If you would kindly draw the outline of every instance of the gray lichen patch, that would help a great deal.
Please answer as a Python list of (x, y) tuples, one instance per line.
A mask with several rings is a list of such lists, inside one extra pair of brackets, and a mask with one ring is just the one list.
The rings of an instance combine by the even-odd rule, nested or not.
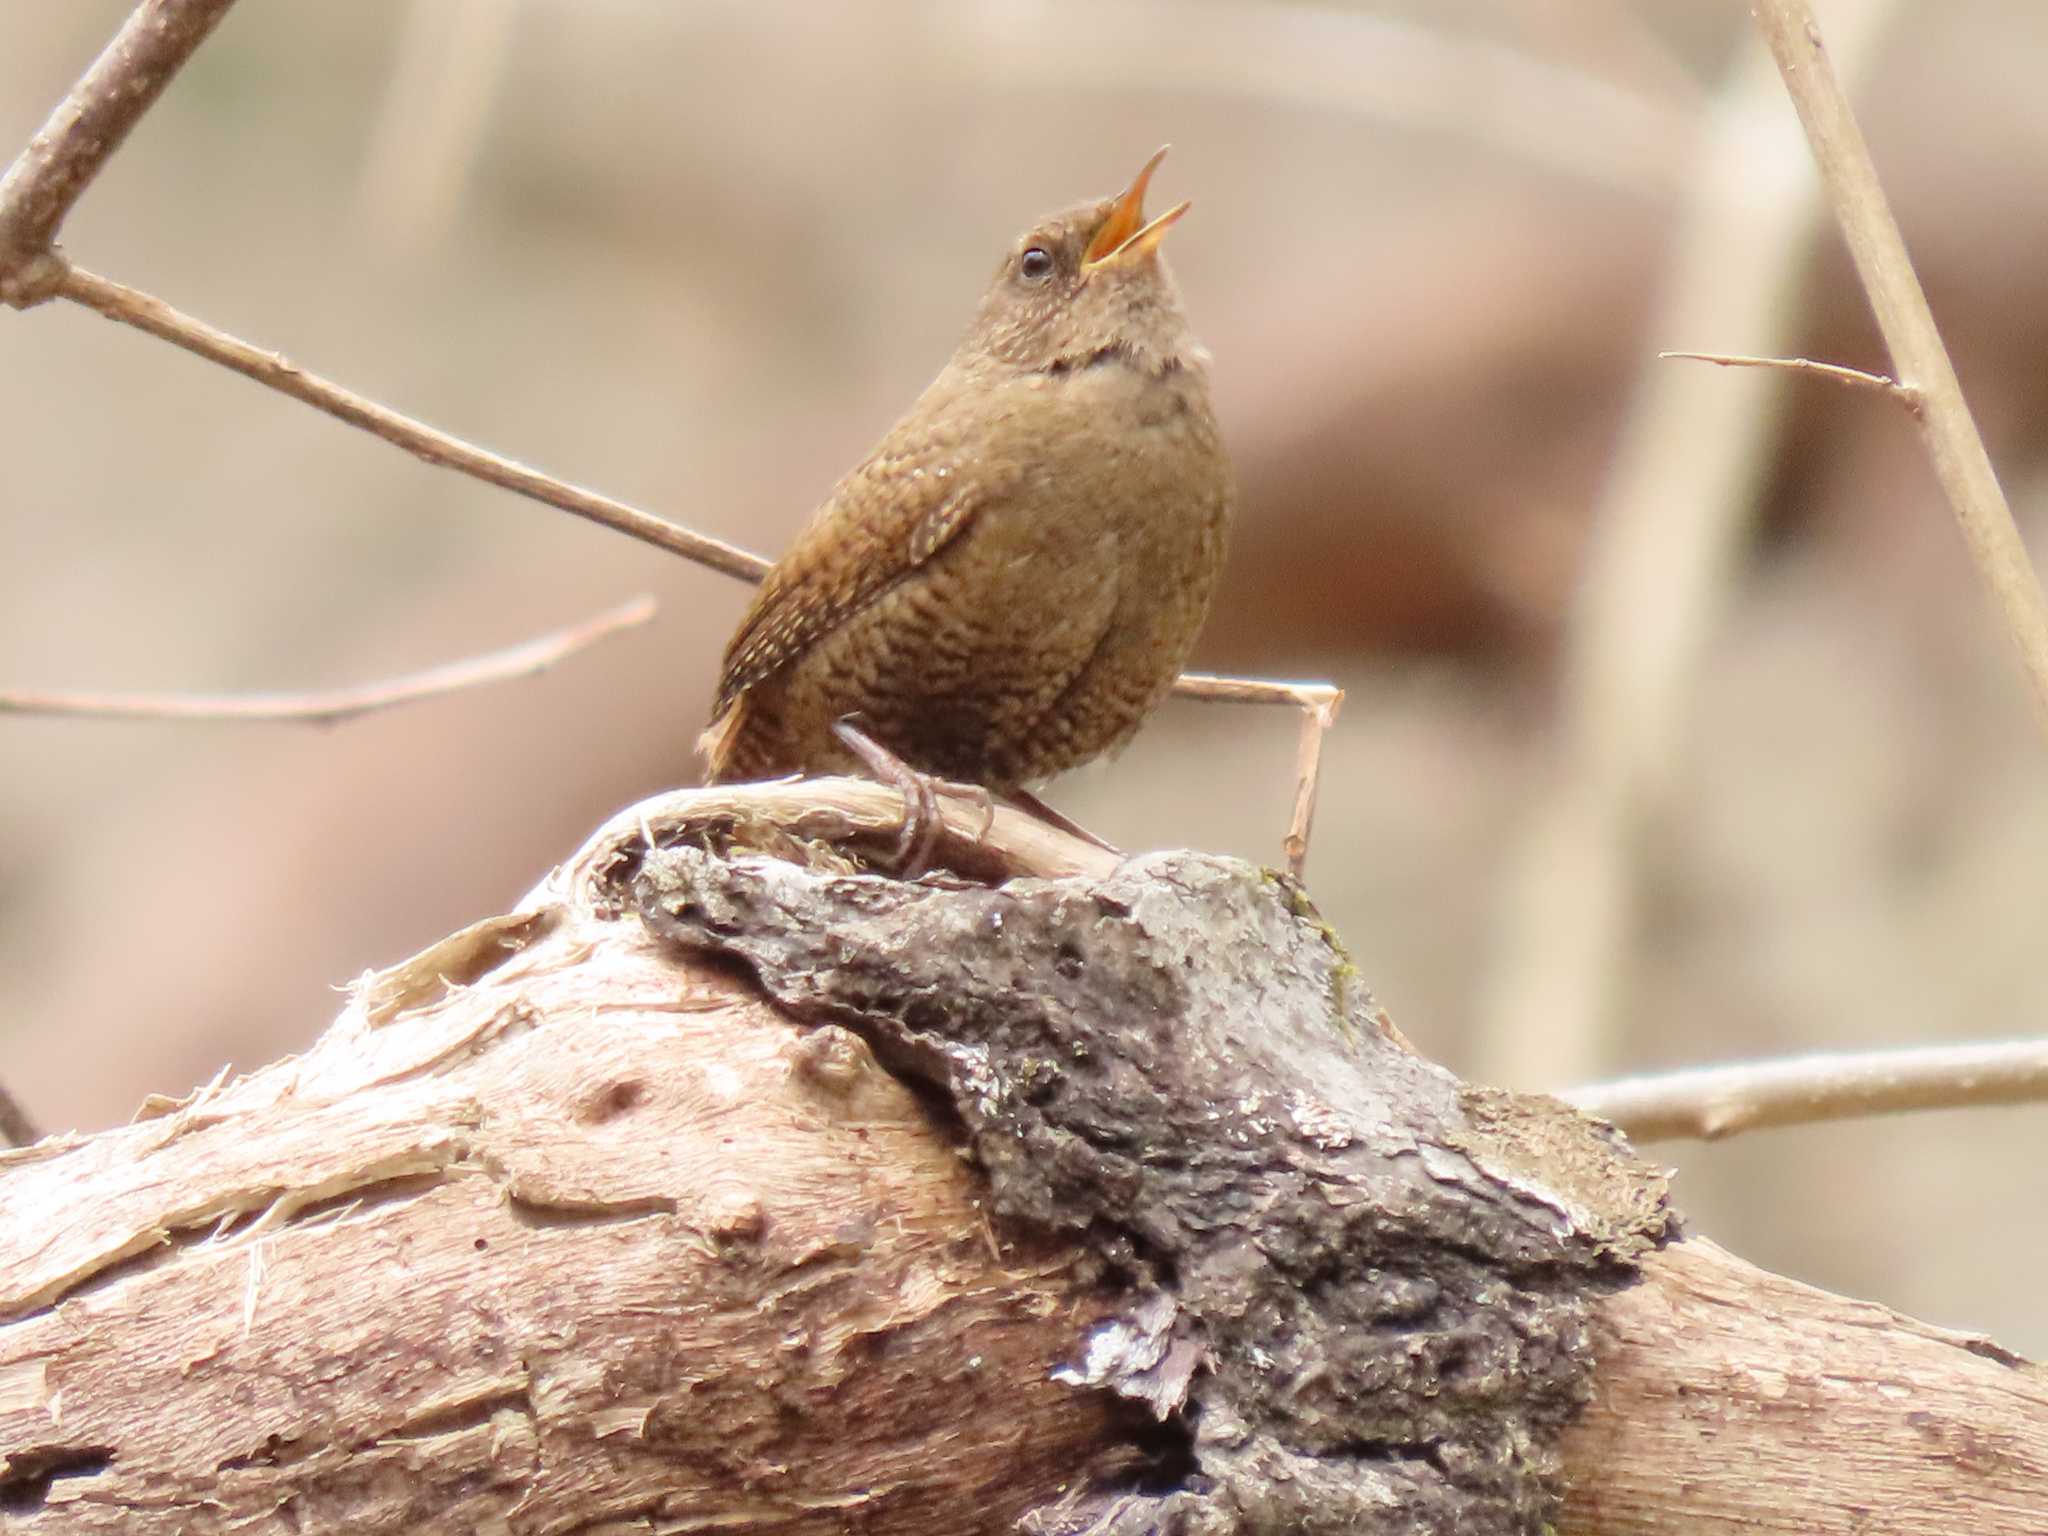
[(1671, 1228), (1661, 1180), (1607, 1130), (1540, 1101), (1477, 1097), (1386, 1030), (1340, 948), (1290, 887), (1238, 862), (1177, 852), (1133, 860), (1108, 878), (945, 888), (673, 849), (648, 858), (635, 893), (649, 929), (691, 949), (743, 959), (773, 998), (799, 1018), (858, 1030), (886, 1063), (943, 1094), (965, 1128), (998, 1218), (1081, 1242), (1098, 1255), (1097, 1282), (1128, 1296), (1121, 1319), (1077, 1341), (1064, 1380), (1131, 1398), (1164, 1422), (1150, 1477), (1129, 1487), (1089, 1489), (1038, 1518), (1043, 1531), (1539, 1533), (1556, 1511), (1556, 1437), (1588, 1393), (1590, 1311)]

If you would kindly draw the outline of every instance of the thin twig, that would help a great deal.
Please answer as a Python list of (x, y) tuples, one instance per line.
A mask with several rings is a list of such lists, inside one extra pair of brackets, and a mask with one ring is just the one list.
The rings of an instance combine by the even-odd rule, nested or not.
[(1345, 697), (1343, 690), (1328, 684), (1291, 684), (1301, 711), (1296, 762), (1296, 786), (1288, 830), (1283, 845), (1290, 873), (1298, 879), (1303, 877), (1319, 792), (1323, 745), (1327, 732), (1334, 726)]
[(1857, 123), (1838, 82), (1808, 0), (1759, 0), (1753, 10), (1798, 115), (1900, 380), (1921, 393), (1925, 408), (1917, 417), (1936, 475), (1980, 573), (2020, 654), (2040, 725), (2048, 732), (2048, 605), (1969, 410)]
[(71, 207), (181, 67), (223, 17), (234, 0), (143, 0), (0, 180), (0, 301), (24, 308), (53, 296), (62, 267), (51, 251), (54, 240)]
[[(1483, 1076), (1516, 1087), (1544, 1087), (1594, 1078), (1608, 1068), (1627, 953), (1637, 930), (1642, 870), (1640, 829), (1666, 796), (1703, 652), (1722, 619), (1782, 420), (1783, 373), (1759, 372), (1732, 378), (1645, 363), (1591, 522), (1582, 578), (1563, 641), (1555, 749), (1536, 780), (1527, 817), (1506, 853), (1497, 931), (1487, 963), (1473, 1059)], [(1824, 225), (1817, 179), (1784, 115), (1777, 74), (1759, 50), (1737, 54), (1713, 102), (1684, 181), (1689, 191), (1647, 331), (1660, 338), (1737, 337), (1765, 351), (1797, 329), (1815, 238)], [(1845, 14), (1844, 46), (1849, 63), (1871, 56), (1903, 0), (1867, 0)]]
[(574, 514), (741, 579), (758, 582), (769, 563), (745, 550), (688, 530), (593, 491), (569, 485), (519, 463), (436, 430), (293, 365), (282, 356), (259, 349), (179, 311), (149, 295), (74, 266), (64, 268), (57, 293), (107, 317), (149, 333), (319, 409), (401, 448), (430, 464), (450, 468)]
[(1843, 365), (1822, 362), (1802, 357), (1770, 357), (1675, 350), (1658, 353), (1660, 360), (1696, 360), (1724, 367), (1769, 369), (1813, 374), (1848, 386), (1875, 391), (1893, 399), (1917, 417), (1924, 407), (1920, 391), (1884, 375), (1875, 374)]
[(1636, 1140), (1720, 1139), (1743, 1131), (1921, 1110), (2048, 1102), (2048, 1037), (2007, 1043), (1975, 1044), (1849, 1054), (1823, 1054), (1638, 1077), (1581, 1088), (1561, 1095), (1580, 1109), (1610, 1121)]
[(402, 677), (328, 691), (293, 693), (189, 694), (86, 693), (0, 690), (0, 714), (56, 715), (108, 719), (308, 723), (326, 725), (400, 705), (489, 684), (534, 676), (577, 652), (619, 632), (648, 622), (658, 607), (652, 597), (640, 596), (576, 625), (553, 631), (501, 650), (445, 664)]
[(1199, 701), (1247, 704), (1287, 704), (1309, 712), (1327, 707), (1333, 698), (1341, 703), (1342, 690), (1326, 683), (1247, 678), (1205, 673), (1186, 673), (1176, 683), (1176, 695)]
[(1334, 723), (1343, 699), (1342, 690), (1327, 689), (1328, 698), (1318, 704), (1304, 704), (1297, 749), (1296, 788), (1288, 831), (1283, 844), (1290, 872), (1297, 879), (1303, 878), (1319, 788), (1322, 749), (1326, 732)]
[(1180, 696), (1210, 702), (1292, 705), (1301, 711), (1296, 768), (1296, 788), (1283, 850), (1290, 875), (1303, 877), (1319, 787), (1322, 746), (1326, 732), (1334, 725), (1344, 699), (1343, 690), (1331, 684), (1240, 678), (1190, 672), (1179, 679), (1175, 690)]

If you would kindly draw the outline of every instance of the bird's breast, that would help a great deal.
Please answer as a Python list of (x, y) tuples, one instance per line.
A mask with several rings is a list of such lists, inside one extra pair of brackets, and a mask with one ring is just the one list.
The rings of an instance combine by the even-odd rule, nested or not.
[(1048, 538), (1067, 537), (1086, 542), (1101, 533), (1117, 533), (1133, 548), (1155, 549), (1162, 556), (1179, 547), (1199, 557), (1227, 519), (1232, 496), (1231, 474), (1201, 375), (1178, 368), (1163, 375), (1110, 361), (1091, 367), (1023, 380), (1007, 431), (994, 435), (993, 450), (1018, 457), (1018, 481), (1026, 490), (1014, 512)]

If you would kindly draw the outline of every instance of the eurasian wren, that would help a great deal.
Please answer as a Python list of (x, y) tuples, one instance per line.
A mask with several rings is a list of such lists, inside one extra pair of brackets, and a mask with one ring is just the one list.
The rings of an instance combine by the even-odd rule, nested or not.
[(1204, 620), (1223, 561), (1235, 487), (1209, 400), (1204, 352), (1193, 339), (1158, 245), (1187, 202), (1145, 223), (1143, 197), (1162, 149), (1122, 193), (1047, 217), (1013, 244), (954, 357), (874, 451), (842, 480), (767, 577), (727, 650), (712, 723), (699, 740), (713, 782), (855, 766), (831, 727), (845, 717), (912, 768), (1008, 793), (1121, 746), (1172, 687)]

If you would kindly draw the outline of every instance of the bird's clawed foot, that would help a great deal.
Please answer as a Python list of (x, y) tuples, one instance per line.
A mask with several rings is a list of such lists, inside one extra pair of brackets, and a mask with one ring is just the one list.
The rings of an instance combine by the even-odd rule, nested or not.
[(940, 793), (974, 800), (984, 810), (984, 822), (976, 838), (985, 835), (994, 818), (994, 800), (982, 786), (956, 786), (913, 768), (860, 729), (848, 715), (831, 726), (834, 736), (880, 781), (898, 789), (904, 796), (904, 818), (892, 859), (894, 873), (911, 880), (928, 870), (945, 824), (936, 804)]

